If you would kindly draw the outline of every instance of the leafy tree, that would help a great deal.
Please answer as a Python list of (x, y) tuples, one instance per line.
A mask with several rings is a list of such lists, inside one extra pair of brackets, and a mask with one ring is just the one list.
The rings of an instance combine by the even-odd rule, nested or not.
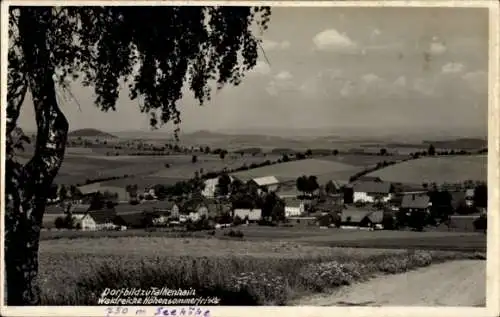
[(314, 193), (315, 191), (319, 189), (319, 185), (316, 176), (312, 175), (307, 178), (306, 185), (306, 192), (310, 194)]
[(222, 159), (222, 160), (226, 157), (227, 153), (227, 151), (223, 150), (221, 150), (219, 154), (220, 159)]
[[(180, 125), (181, 119), (177, 103), (181, 97), (185, 79), (194, 96), (201, 104), (210, 98), (209, 80), (215, 79), (219, 90), (227, 83), (238, 85), (247, 71), (256, 65), (258, 41), (253, 32), (255, 21), (262, 32), (269, 22), (270, 8), (257, 8), (237, 6), (199, 7), (192, 6), (94, 7), (11, 7), (9, 9), (9, 31), (6, 145), (6, 176), (5, 259), (8, 305), (30, 305), (40, 303), (39, 289), (36, 284), (40, 230), (49, 188), (58, 172), (64, 157), (69, 125), (57, 101), (56, 92), (59, 87), (66, 91), (68, 79), (76, 80), (82, 74), (82, 84), (95, 86), (96, 105), (104, 111), (115, 109), (121, 82), (129, 82), (130, 98), (144, 100), (140, 110), (151, 115), (151, 127), (168, 122)], [(37, 129), (34, 156), (26, 165), (18, 162), (15, 155), (20, 142), (12, 137), (28, 89), (33, 102)]]
[(59, 216), (55, 219), (55, 223), (54, 223), (56, 228), (59, 229), (63, 229), (65, 226), (65, 222), (64, 218)]
[(431, 143), (428, 148), (427, 154), (430, 156), (435, 156), (436, 152), (435, 148)]
[(297, 178), (296, 182), (296, 186), (297, 190), (303, 193), (304, 195), (307, 190), (307, 178), (305, 175)]
[(327, 194), (331, 194), (335, 193), (337, 189), (335, 185), (332, 180), (331, 180), (327, 182), (325, 186), (325, 190)]
[(379, 155), (383, 156), (387, 155), (387, 149), (384, 148), (380, 149), (379, 154)]
[(230, 192), (231, 178), (225, 173), (220, 176), (219, 176), (217, 185), (216, 186), (217, 195), (220, 196), (225, 196), (229, 194)]
[(335, 157), (336, 156), (339, 154), (339, 151), (336, 149), (334, 149), (332, 153)]
[(487, 206), (488, 195), (487, 190), (487, 185), (485, 184), (479, 184), (474, 190), (474, 195), (473, 199), (474, 201), (474, 205), (477, 207), (486, 208)]
[(65, 186), (63, 185), (62, 184), (59, 190), (59, 193), (58, 194), (61, 200), (63, 200), (67, 198), (68, 194), (68, 192)]

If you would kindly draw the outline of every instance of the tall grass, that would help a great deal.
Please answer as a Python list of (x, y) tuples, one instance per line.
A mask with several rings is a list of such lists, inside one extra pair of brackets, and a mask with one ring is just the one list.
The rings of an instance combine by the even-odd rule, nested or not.
[(389, 274), (401, 272), (449, 260), (470, 258), (475, 256), (467, 253), (430, 251), (391, 251), (365, 254), (363, 249), (347, 249), (337, 255), (284, 257), (228, 256), (167, 256), (155, 254), (106, 255), (78, 253), (54, 253), (46, 254), (41, 257), (41, 266), (40, 283), (43, 291), (42, 298), (42, 305), (96, 305), (99, 297), (105, 288), (135, 287), (145, 289), (149, 287), (192, 288), (201, 296), (218, 296), (222, 305), (285, 305), (289, 300), (301, 295), (319, 292), (369, 278), (376, 274)]

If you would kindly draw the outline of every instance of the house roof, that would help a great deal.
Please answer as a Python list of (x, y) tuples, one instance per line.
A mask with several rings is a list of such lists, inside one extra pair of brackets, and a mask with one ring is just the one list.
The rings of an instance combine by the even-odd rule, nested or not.
[(300, 206), (303, 202), (300, 200), (294, 197), (288, 197), (283, 199), (286, 207), (300, 207)]
[(369, 181), (362, 181), (355, 184), (354, 185), (354, 192), (378, 193), (383, 194), (387, 194), (390, 192), (391, 188), (391, 184), (387, 182)]
[(108, 223), (112, 223), (117, 215), (117, 213), (115, 209), (102, 209), (100, 210), (96, 210), (88, 212), (88, 216), (89, 214), (94, 220), (97, 224), (101, 224)]
[(423, 209), (428, 207), (430, 202), (430, 197), (427, 195), (408, 194), (410, 195), (404, 195), (401, 203), (401, 207), (404, 208), (414, 208)]
[(378, 210), (376, 211), (374, 211), (367, 215), (367, 216), (371, 222), (375, 224), (379, 224), (382, 223), (384, 215), (384, 211)]
[(467, 189), (465, 193), (465, 196), (468, 197), (474, 197), (475, 190), (473, 189)]
[(356, 223), (360, 222), (362, 222), (360, 221), (374, 211), (367, 210), (353, 209), (346, 209), (342, 211), (341, 216), (341, 221), (344, 222), (349, 222)]
[(264, 176), (266, 177), (261, 177), (252, 179), (252, 181), (256, 183), (259, 186), (263, 186), (279, 184), (279, 180), (274, 176)]
[(120, 223), (121, 222), (128, 226), (141, 226), (146, 216), (144, 213), (140, 212), (134, 212), (136, 213), (130, 212), (132, 213), (118, 213), (117, 216), (118, 219), (121, 219)]

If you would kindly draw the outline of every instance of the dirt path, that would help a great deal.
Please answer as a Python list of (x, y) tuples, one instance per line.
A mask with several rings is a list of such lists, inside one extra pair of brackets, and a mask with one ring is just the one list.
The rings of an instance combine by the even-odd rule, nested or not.
[(303, 298), (291, 303), (291, 305), (336, 306), (474, 306), (485, 305), (486, 297), (486, 261), (474, 260), (462, 260), (438, 264), (401, 274), (376, 277), (366, 282), (343, 287), (330, 294), (324, 294)]

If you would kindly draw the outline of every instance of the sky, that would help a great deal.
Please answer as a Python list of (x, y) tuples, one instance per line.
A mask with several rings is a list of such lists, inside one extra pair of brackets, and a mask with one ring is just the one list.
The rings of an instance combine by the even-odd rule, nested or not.
[[(262, 36), (264, 50), (269, 61), (260, 55), (257, 65), (238, 87), (228, 86), (213, 95), (212, 101), (201, 107), (188, 93), (179, 103), (182, 117), (181, 131), (187, 132), (200, 130), (277, 129), (302, 129), (356, 127), (385, 131), (447, 130), (460, 132), (464, 127), (486, 131), (487, 124), (488, 20), (488, 9), (454, 8), (409, 8), (273, 7), (269, 28)], [(81, 107), (70, 98), (59, 102), (70, 123), (70, 129), (93, 128), (109, 131), (149, 130), (149, 118), (140, 112), (137, 101), (131, 101), (126, 90), (121, 94), (115, 112), (103, 113), (94, 106), (92, 89), (73, 82), (70, 89)], [(20, 126), (31, 132), (35, 127), (31, 100), (27, 97), (20, 119)]]

